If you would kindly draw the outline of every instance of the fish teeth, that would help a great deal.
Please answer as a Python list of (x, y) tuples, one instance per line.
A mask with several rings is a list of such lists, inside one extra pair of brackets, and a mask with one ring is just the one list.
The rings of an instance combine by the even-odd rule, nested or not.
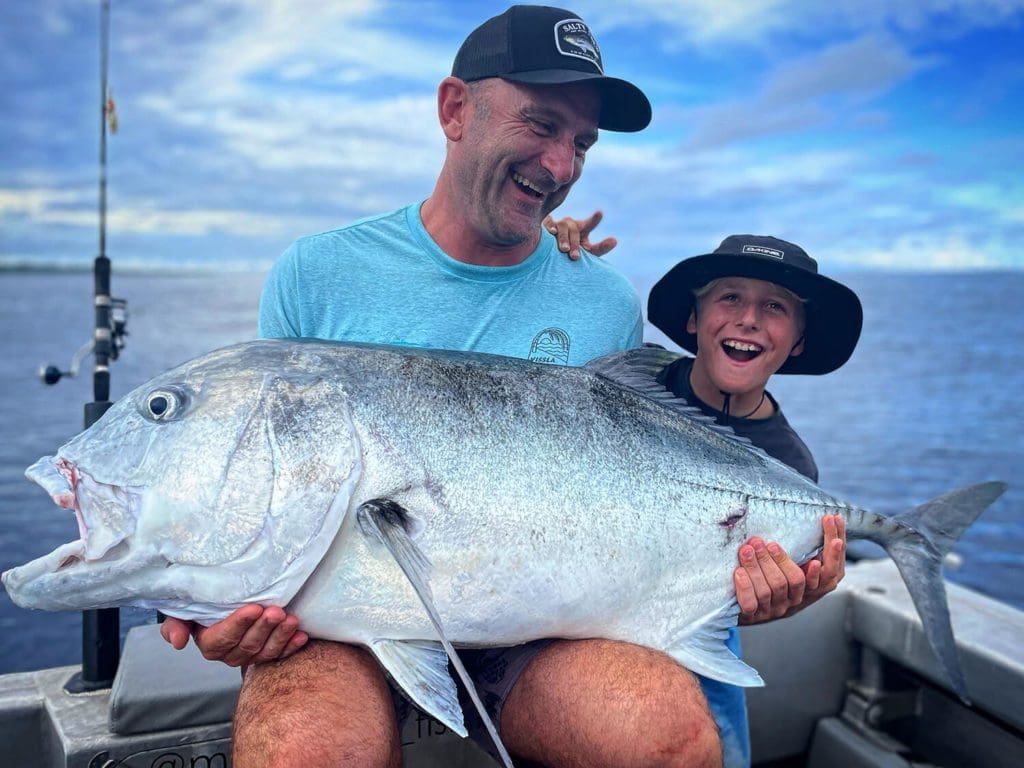
[(513, 172), (512, 176), (514, 181), (541, 195), (545, 193), (538, 187), (520, 174)]

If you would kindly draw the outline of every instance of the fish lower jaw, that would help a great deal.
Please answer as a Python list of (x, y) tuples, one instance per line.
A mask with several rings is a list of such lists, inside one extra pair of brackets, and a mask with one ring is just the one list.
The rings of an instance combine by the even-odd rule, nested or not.
[(39, 579), (44, 578), (56, 573), (71, 564), (84, 560), (85, 550), (84, 542), (80, 540), (66, 543), (48, 554), (31, 561), (17, 568), (4, 572), (2, 576), (3, 583), (15, 603), (27, 607), (35, 607), (23, 601), (20, 594), (23, 587), (27, 587)]
[(55, 570), (60, 570), (77, 562), (85, 560), (85, 541), (80, 539), (80, 540), (68, 543), (59, 548), (53, 553), (60, 560)]
[(104, 562), (110, 562), (121, 559), (127, 546), (123, 540), (116, 543), (112, 546), (105, 548), (101, 555), (90, 557), (86, 541), (82, 538), (62, 545), (48, 555), (41, 559), (46, 561), (50, 566), (50, 572), (55, 573), (72, 567), (79, 564), (86, 565)]

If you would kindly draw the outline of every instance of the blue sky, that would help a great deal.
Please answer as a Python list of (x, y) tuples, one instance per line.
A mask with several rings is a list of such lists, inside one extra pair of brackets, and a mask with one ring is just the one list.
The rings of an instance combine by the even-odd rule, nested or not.
[[(1024, 0), (683, 0), (679, 2), (603, 0), (570, 4), (598, 36), (608, 73), (630, 79), (648, 92), (656, 117), (642, 134), (603, 134), (563, 212), (583, 215), (600, 206), (607, 215), (600, 232), (621, 239), (614, 259), (642, 288), (683, 256), (706, 252), (731, 232), (774, 234), (801, 243), (828, 272), (867, 268), (924, 269), (1022, 268), (1024, 234)], [(464, 35), (477, 23), (507, 7), (499, 2), (335, 0), (113, 0), (110, 79), (120, 130), (109, 140), (109, 254), (120, 266), (266, 267), (295, 237), (393, 208), (429, 195), (445, 151), (435, 112), (435, 91)], [(0, 6), (0, 264), (89, 264), (97, 249), (97, 165), (99, 134), (99, 0), (9, 0)]]

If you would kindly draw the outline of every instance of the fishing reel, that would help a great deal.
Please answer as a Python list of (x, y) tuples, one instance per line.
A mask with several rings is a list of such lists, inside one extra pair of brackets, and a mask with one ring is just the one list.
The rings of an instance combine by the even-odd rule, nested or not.
[(127, 300), (109, 297), (109, 325), (105, 328), (97, 326), (94, 338), (89, 340), (74, 354), (67, 370), (63, 370), (52, 364), (41, 365), (37, 374), (45, 385), (54, 385), (63, 377), (75, 378), (78, 374), (82, 361), (95, 350), (98, 339), (109, 346), (107, 353), (109, 360), (117, 360), (120, 351), (125, 345), (125, 338), (128, 334), (126, 329), (128, 313), (127, 308)]

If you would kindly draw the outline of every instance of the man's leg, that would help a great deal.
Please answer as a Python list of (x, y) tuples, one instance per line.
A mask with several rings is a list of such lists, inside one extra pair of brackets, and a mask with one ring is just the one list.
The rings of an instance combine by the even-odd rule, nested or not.
[(606, 640), (557, 641), (539, 652), (516, 682), (502, 709), (500, 728), (505, 746), (514, 754), (552, 768), (650, 768), (659, 767), (716, 768), (723, 763), (717, 728), (695, 677), (667, 655), (643, 647)]
[(247, 669), (235, 713), (233, 741), (233, 764), (239, 768), (280, 768), (351, 765), (371, 768), (396, 768), (401, 765), (401, 745), (391, 694), (383, 674), (370, 653), (364, 649), (332, 642), (310, 641), (307, 647), (283, 661), (255, 665)]

